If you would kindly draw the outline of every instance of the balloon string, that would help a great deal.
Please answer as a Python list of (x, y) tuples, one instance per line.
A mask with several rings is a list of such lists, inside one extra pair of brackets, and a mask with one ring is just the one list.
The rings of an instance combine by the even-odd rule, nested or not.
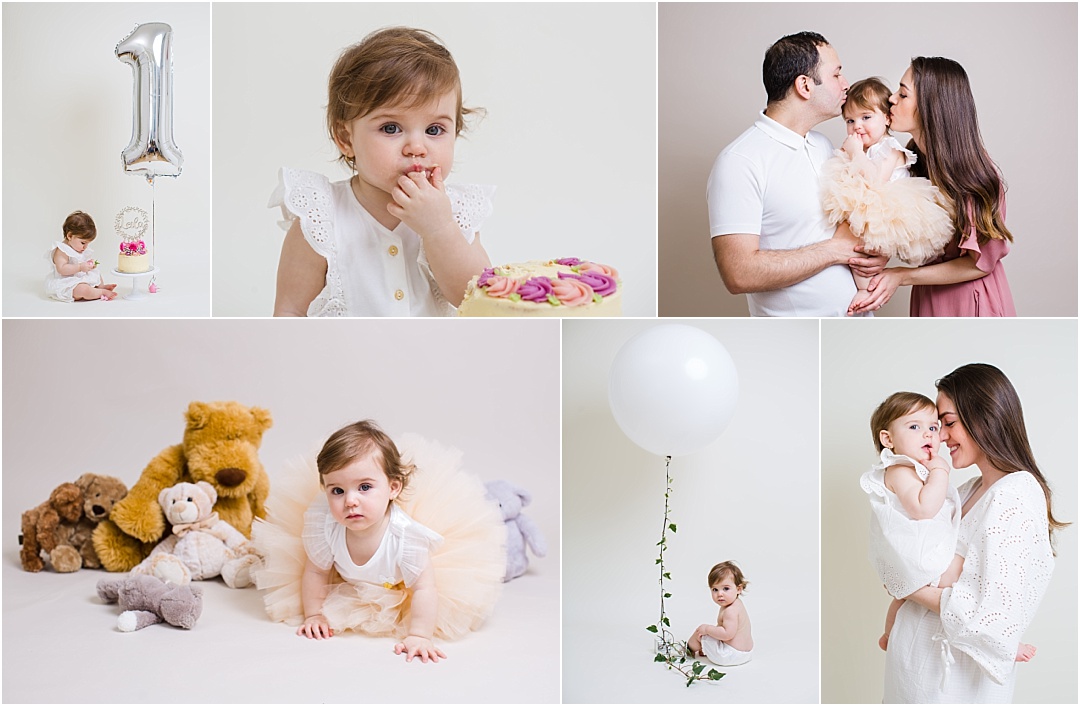
[(152, 267), (156, 267), (156, 185), (155, 180), (151, 179), (150, 181), (152, 189), (152, 249), (153, 253), (152, 260)]

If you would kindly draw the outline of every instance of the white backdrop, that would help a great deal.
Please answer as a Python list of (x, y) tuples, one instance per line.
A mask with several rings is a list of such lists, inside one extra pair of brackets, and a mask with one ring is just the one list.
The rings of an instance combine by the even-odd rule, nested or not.
[[(4, 642), (22, 648), (4, 650), (4, 701), (85, 702), (89, 683), (107, 684), (109, 702), (356, 701), (356, 681), (329, 677), (363, 664), (363, 699), (372, 702), (423, 702), (558, 701), (560, 523), (559, 518), (559, 327), (556, 321), (216, 321), (8, 321), (3, 322), (3, 394)], [(19, 567), (17, 535), (21, 513), (43, 502), (55, 486), (89, 471), (114, 475), (131, 485), (157, 452), (182, 440), (184, 415), (190, 400), (231, 400), (270, 409), (275, 424), (265, 433), (260, 455), (273, 483), (286, 461), (317, 452), (327, 435), (347, 422), (373, 417), (393, 438), (410, 431), (463, 450), (465, 467), (485, 480), (508, 479), (532, 491), (534, 500), (523, 512), (535, 521), (550, 545), (547, 558), (531, 558), (529, 573), (507, 585), (493, 616), (479, 632), (443, 646), (450, 660), (422, 670), (391, 654), (391, 642), (349, 634), (322, 644), (308, 643), (286, 626), (268, 621), (256, 590), (233, 591), (207, 580), (204, 614), (191, 634), (159, 626), (133, 634), (115, 632), (115, 609), (101, 605), (92, 587), (103, 572), (25, 574)], [(165, 695), (160, 688), (175, 676), (176, 664), (160, 655), (181, 651), (196, 656), (199, 670), (228, 661), (235, 678), (189, 679), (185, 689)], [(71, 349), (71, 340), (97, 340), (114, 352), (108, 355)], [(107, 649), (117, 668), (84, 657), (93, 649)], [(482, 341), (514, 341), (506, 353), (490, 353)], [(526, 678), (536, 682), (528, 692), (518, 690)], [(60, 670), (69, 678), (48, 679)]]
[(707, 584), (708, 569), (721, 560), (737, 560), (750, 584), (743, 598), (754, 629), (755, 657), (745, 666), (718, 669), (728, 675), (717, 683), (697, 683), (688, 689), (680, 675), (652, 662), (653, 639), (644, 627), (658, 621), (659, 603), (657, 559), (664, 504), (664, 459), (639, 448), (620, 431), (610, 411), (607, 392), (610, 365), (619, 348), (636, 333), (657, 324), (649, 321), (565, 321), (563, 341), (563, 521), (564, 525), (563, 698), (565, 703), (817, 703), (819, 666), (818, 581), (818, 321), (704, 320), (679, 321), (710, 333), (728, 349), (738, 372), (740, 392), (732, 422), (717, 440), (699, 452), (672, 460), (671, 520), (679, 529), (669, 536), (665, 562), (672, 576), (666, 605), (674, 636), (684, 641), (699, 624), (716, 620)]
[[(1036, 645), (1039, 652), (1030, 663), (1019, 665), (1015, 703), (1076, 703), (1077, 626), (1077, 326), (1075, 320), (919, 321), (822, 321), (822, 529), (822, 702), (827, 703), (876, 703), (882, 698), (884, 653), (877, 648), (889, 599), (867, 559), (868, 501), (859, 486), (859, 477), (877, 459), (868, 420), (874, 408), (893, 391), (910, 390), (935, 398), (935, 381), (963, 364), (978, 362), (994, 364), (1008, 376), (1020, 396), (1033, 453), (1053, 491), (1055, 517), (1075, 524), (1056, 534), (1057, 561), (1052, 581), (1024, 641)], [(976, 468), (954, 472), (954, 486), (978, 474)]]
[(496, 184), (495, 209), (481, 236), (494, 264), (557, 257), (578, 257), (616, 266), (625, 282), (624, 316), (656, 315), (655, 6), (649, 3), (330, 3), (216, 3), (213, 8), (215, 76), (214, 315), (268, 316), (272, 313), (277, 265), (284, 233), (276, 224), (281, 213), (265, 208), (281, 165), (309, 169), (339, 180), (348, 177), (325, 130), (326, 84), (329, 71), (341, 50), (382, 26), (407, 25), (431, 30), (448, 46), (460, 68), (465, 105), (484, 107), (488, 115), (458, 141), (452, 182)]
[[(661, 316), (747, 316), (746, 297), (726, 292), (712, 258), (705, 193), (708, 175), (719, 152), (752, 124), (767, 102), (760, 72), (766, 49), (780, 37), (805, 30), (822, 33), (838, 52), (848, 81), (879, 75), (894, 89), (913, 56), (944, 56), (960, 61), (970, 77), (985, 146), (1000, 168), (1008, 185), (1008, 225), (1015, 238), (1014, 249), (1003, 261), (1020, 316), (1077, 316), (1077, 126), (1075, 92), (1077, 81), (1077, 7), (1075, 3), (931, 3), (895, 4), (874, 2), (854, 6), (845, 3), (659, 3), (659, 295)], [(879, 315), (907, 317), (909, 290), (903, 287)], [(839, 146), (845, 132), (842, 122), (835, 118), (816, 127)], [(1032, 114), (1032, 101), (1039, 105), (1037, 118)]]
[[(3, 316), (128, 317), (209, 316), (211, 312), (211, 204), (210, 3), (82, 3), (3, 3)], [(180, 177), (157, 179), (156, 189), (157, 294), (141, 301), (62, 303), (45, 298), (43, 281), (52, 264), (43, 258), (55, 240), (62, 240), (62, 222), (71, 211), (84, 210), (94, 218), (99, 234), (92, 246), (106, 282), (118, 283), (121, 293), (129, 292), (132, 279), (113, 276), (120, 241), (113, 227), (117, 212), (131, 204), (151, 213), (152, 190), (143, 177), (124, 173), (119, 155), (132, 138), (133, 70), (115, 57), (114, 48), (138, 23), (165, 22), (173, 27), (174, 103), (174, 137), (185, 158)]]

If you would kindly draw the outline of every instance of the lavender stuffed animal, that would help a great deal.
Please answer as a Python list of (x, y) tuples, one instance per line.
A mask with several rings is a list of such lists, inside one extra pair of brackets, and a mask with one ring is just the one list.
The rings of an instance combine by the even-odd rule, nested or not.
[(536, 524), (529, 518), (521, 514), (522, 508), (531, 502), (531, 493), (507, 481), (498, 480), (485, 483), (488, 496), (499, 503), (507, 530), (507, 570), (503, 580), (505, 582), (524, 574), (528, 567), (528, 558), (526, 552), (527, 545), (536, 557), (544, 557), (547, 552), (546, 541)]

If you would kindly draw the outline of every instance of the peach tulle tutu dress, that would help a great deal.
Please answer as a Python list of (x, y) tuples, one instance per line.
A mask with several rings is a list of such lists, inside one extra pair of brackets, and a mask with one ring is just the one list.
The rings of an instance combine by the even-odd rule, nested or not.
[[(866, 150), (864, 161), (860, 156), (852, 159), (841, 149), (822, 166), (823, 207), (830, 223), (834, 225), (847, 221), (853, 234), (862, 238), (867, 248), (914, 265), (922, 265), (940, 256), (955, 236), (951, 202), (926, 178), (909, 176), (908, 169), (916, 161), (916, 154), (902, 147), (894, 137), (887, 135)], [(887, 181), (874, 172), (893, 148), (905, 155), (905, 164), (893, 170)]]
[(331, 576), (334, 583), (322, 611), (334, 632), (349, 629), (375, 636), (405, 637), (409, 623), (410, 587), (429, 562), (434, 571), (438, 598), (435, 638), (451, 640), (477, 629), (491, 614), (501, 590), (506, 567), (506, 530), (499, 506), (487, 497), (481, 480), (461, 469), (461, 452), (413, 435), (403, 435), (398, 447), (404, 460), (417, 465), (406, 489), (391, 507), (391, 518), (379, 549), (364, 566), (356, 566), (342, 550), (344, 528), (331, 517), (314, 462), (291, 464), (275, 482), (267, 504), (267, 520), (255, 520), (252, 537), (264, 563), (255, 573), (256, 586), (263, 591), (266, 610), (271, 619), (299, 626), (304, 618), (301, 596), (301, 579), (307, 558), (323, 568), (334, 566)]

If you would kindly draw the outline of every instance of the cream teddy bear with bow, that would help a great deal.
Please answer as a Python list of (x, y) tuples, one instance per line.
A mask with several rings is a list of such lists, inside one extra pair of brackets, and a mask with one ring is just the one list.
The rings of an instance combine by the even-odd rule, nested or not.
[(259, 560), (252, 543), (241, 532), (219, 517), (213, 510), (217, 497), (216, 489), (207, 481), (193, 483), (182, 482), (161, 491), (158, 500), (166, 518), (172, 526), (171, 534), (154, 548), (148, 557), (133, 569), (131, 573), (150, 575), (179, 586), (194, 580), (201, 580), (221, 575), (227, 585), (233, 588), (242, 588), (252, 584), (250, 570)]

